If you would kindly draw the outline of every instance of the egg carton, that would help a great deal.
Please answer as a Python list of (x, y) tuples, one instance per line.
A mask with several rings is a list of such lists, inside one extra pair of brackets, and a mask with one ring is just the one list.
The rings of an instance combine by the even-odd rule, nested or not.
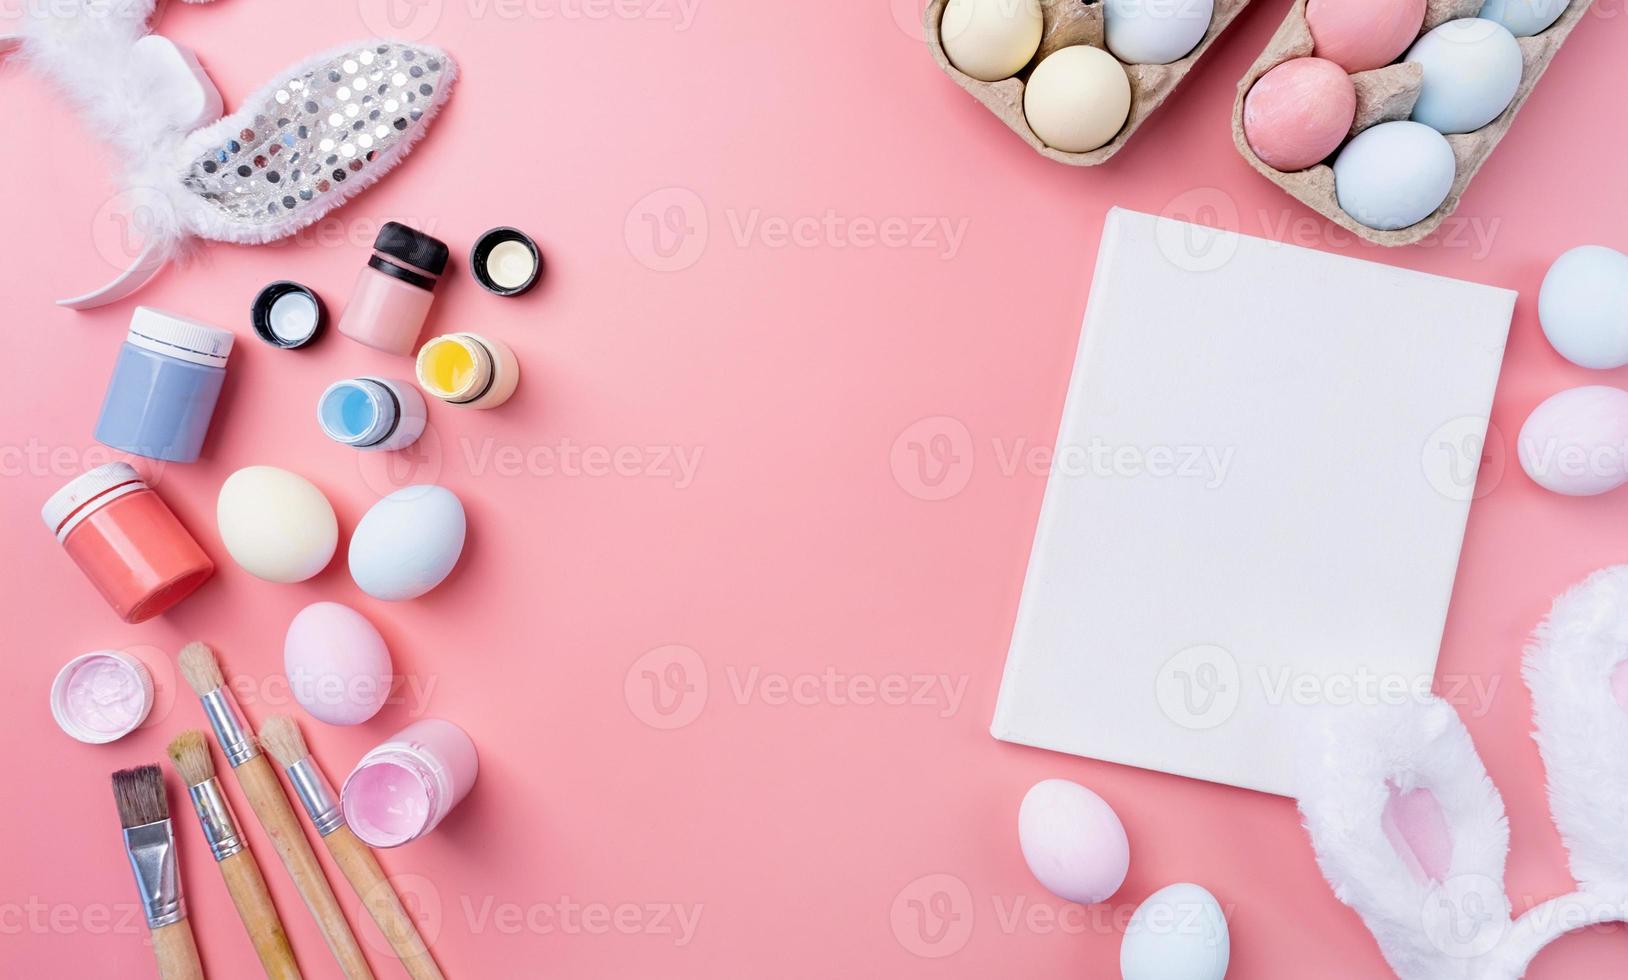
[[(1428, 237), (1455, 210), (1465, 189), (1504, 135), (1559, 48), (1591, 6), (1594, 0), (1574, 0), (1550, 27), (1534, 36), (1517, 38), (1523, 57), (1522, 80), (1511, 102), (1499, 116), (1485, 126), (1470, 133), (1445, 135), (1455, 156), (1455, 178), (1443, 203), (1431, 214), (1415, 224), (1396, 230), (1378, 230), (1358, 222), (1339, 206), (1333, 169), (1326, 161), (1297, 172), (1281, 172), (1260, 160), (1248, 143), (1243, 130), (1244, 101), (1251, 88), (1263, 74), (1286, 61), (1313, 54), (1314, 42), (1305, 18), (1306, 0), (1298, 0), (1263, 52), (1239, 83), (1232, 119), (1233, 140), (1239, 152), (1259, 172), (1295, 198), (1362, 239), (1385, 246), (1407, 246)], [(1409, 119), (1419, 95), (1423, 73), (1418, 63), (1401, 62), (1351, 75), (1357, 95), (1356, 115), (1347, 139), (1378, 123)], [(1448, 21), (1477, 15), (1484, 0), (1428, 0), (1421, 35)]]
[(1015, 76), (988, 83), (959, 71), (949, 60), (942, 45), (940, 26), (947, 0), (931, 0), (923, 16), (927, 43), (938, 66), (1042, 156), (1071, 166), (1095, 166), (1105, 162), (1119, 151), (1139, 127), (1164, 102), (1216, 38), (1251, 1), (1247, 0), (1215, 0), (1210, 26), (1196, 47), (1186, 56), (1166, 65), (1125, 64), (1131, 90), (1131, 104), (1126, 122), (1110, 142), (1087, 152), (1066, 152), (1049, 147), (1036, 136), (1027, 123), (1023, 107), (1024, 88), (1029, 75), (1043, 59), (1060, 48), (1085, 44), (1105, 50), (1103, 8), (1098, 0), (1040, 0), (1044, 34), (1035, 55)]

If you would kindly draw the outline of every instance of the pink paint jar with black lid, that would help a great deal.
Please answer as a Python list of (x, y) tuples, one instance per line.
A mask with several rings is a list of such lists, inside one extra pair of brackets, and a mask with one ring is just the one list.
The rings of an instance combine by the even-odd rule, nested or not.
[(431, 308), (435, 287), (448, 262), (449, 250), (439, 239), (397, 222), (387, 222), (376, 237), (373, 253), (360, 273), (337, 327), (340, 333), (362, 344), (390, 354), (411, 356)]
[(92, 469), (73, 480), (48, 499), (41, 510), (43, 522), (124, 622), (139, 623), (165, 612), (199, 587), (215, 571), (212, 561), (158, 495), (142, 481), (133, 466), (117, 461)]

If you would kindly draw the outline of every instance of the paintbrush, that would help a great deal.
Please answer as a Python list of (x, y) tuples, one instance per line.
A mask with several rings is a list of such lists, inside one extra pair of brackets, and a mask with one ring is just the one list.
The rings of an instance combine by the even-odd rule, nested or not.
[(240, 917), (266, 973), (271, 980), (300, 980), (301, 974), (260, 869), (239, 828), (214, 769), (206, 738), (202, 731), (188, 729), (171, 741), (167, 751), (176, 769), (188, 787), (190, 797), (204, 833)]
[(169, 818), (162, 773), (157, 765), (147, 765), (112, 773), (112, 786), (121, 823), (126, 852), (133, 871), (161, 976), (165, 980), (203, 980), (204, 975), (182, 896), (173, 826)]
[(259, 749), (230, 691), (225, 688), (222, 673), (211, 648), (195, 641), (182, 649), (178, 658), (182, 674), (200, 698), (219, 745), (251, 807), (273, 845), (348, 980), (372, 980), (373, 975), (317, 859), (269, 762)]
[(273, 715), (264, 721), (258, 735), (261, 744), (283, 769), (317, 832), (413, 980), (444, 980), (444, 976), (370, 847), (361, 841), (347, 825), (336, 793), (311, 755), (295, 722), (290, 717)]

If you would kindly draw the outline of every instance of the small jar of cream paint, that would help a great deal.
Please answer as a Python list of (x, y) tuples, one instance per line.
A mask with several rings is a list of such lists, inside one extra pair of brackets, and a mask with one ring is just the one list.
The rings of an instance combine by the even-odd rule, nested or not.
[(126, 339), (119, 352), (94, 433), (99, 442), (140, 456), (174, 462), (193, 462), (198, 458), (225, 376), (225, 368), (233, 343), (233, 334), (198, 321), (140, 306), (134, 312)]
[(155, 688), (151, 673), (142, 661), (124, 651), (104, 650), (84, 654), (70, 660), (58, 673), (50, 691), (50, 705), (54, 720), (65, 733), (78, 741), (90, 744), (102, 744), (119, 739), (139, 727), (148, 717), (155, 699)]
[(123, 621), (137, 624), (165, 612), (199, 587), (214, 572), (214, 564), (161, 499), (127, 463), (114, 462), (89, 470), (52, 495), (42, 507), (42, 520)]
[(519, 364), (511, 349), (504, 342), (471, 333), (452, 333), (431, 338), (419, 351), (415, 369), (418, 382), (425, 392), (448, 403), (479, 409), (495, 408), (508, 400), (515, 390), (519, 376)]
[(376, 237), (373, 254), (361, 272), (337, 327), (342, 334), (367, 346), (396, 355), (411, 356), (432, 304), (435, 286), (448, 261), (449, 250), (442, 241), (397, 222), (387, 222)]
[(360, 377), (333, 382), (319, 397), (316, 417), (323, 432), (336, 442), (366, 451), (392, 451), (408, 447), (421, 436), (426, 424), (426, 405), (420, 392), (409, 383), (378, 377)]
[(341, 801), (346, 822), (361, 840), (374, 847), (394, 847), (416, 839), (433, 830), (468, 793), (477, 778), (478, 762), (475, 746), (469, 736), (455, 724), (439, 719), (423, 719), (405, 728), (394, 737), (365, 754), (344, 782)]

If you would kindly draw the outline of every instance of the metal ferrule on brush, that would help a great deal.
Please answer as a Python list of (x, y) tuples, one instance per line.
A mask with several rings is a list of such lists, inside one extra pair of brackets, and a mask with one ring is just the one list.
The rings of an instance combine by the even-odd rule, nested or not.
[(177, 856), (172, 822), (166, 819), (123, 829), (123, 833), (128, 857), (135, 877), (148, 927), (155, 929), (182, 921), (186, 915), (177, 868)]
[(189, 787), (189, 794), (214, 859), (219, 862), (244, 850), (245, 845), (218, 779), (212, 777), (204, 782)]
[(242, 715), (228, 690), (223, 686), (214, 689), (201, 697), (203, 708), (222, 751), (230, 765), (235, 768), (259, 754), (259, 750)]
[(323, 773), (309, 756), (287, 767), (285, 771), (298, 797), (319, 835), (326, 836), (345, 824), (339, 798)]

